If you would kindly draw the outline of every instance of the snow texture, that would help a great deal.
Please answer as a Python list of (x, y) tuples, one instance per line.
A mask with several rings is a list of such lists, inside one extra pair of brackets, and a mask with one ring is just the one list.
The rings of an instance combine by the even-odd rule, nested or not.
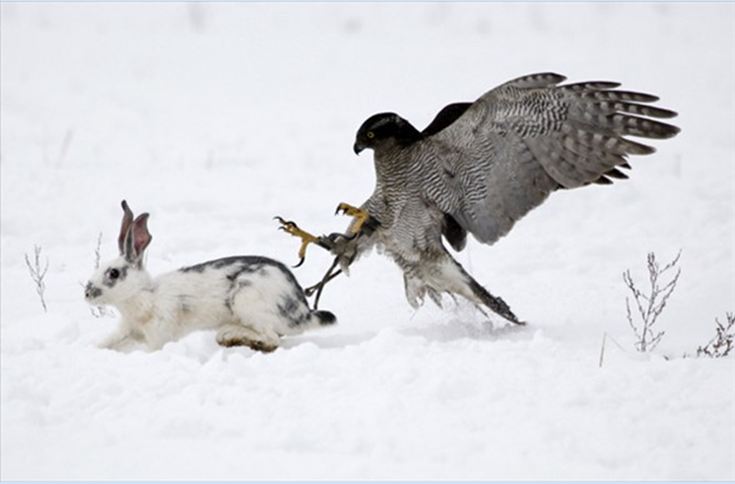
[[(735, 6), (731, 4), (290, 4), (7, 4), (2, 4), (2, 335), (2, 479), (444, 479), (735, 479), (735, 359), (684, 358), (713, 335), (715, 318), (735, 309), (735, 154)], [(340, 318), (336, 326), (284, 340), (283, 347), (270, 354), (216, 346), (213, 331), (196, 332), (155, 352), (119, 353), (95, 347), (117, 324), (112, 316), (94, 317), (84, 301), (82, 285), (94, 270), (94, 248), (102, 231), (102, 261), (114, 258), (123, 197), (139, 212), (149, 211), (152, 240), (146, 264), (154, 275), (219, 257), (253, 253), (295, 264), (298, 241), (276, 230), (275, 215), (295, 220), (304, 228), (324, 233), (345, 229), (347, 219), (331, 215), (339, 202), (362, 203), (375, 183), (371, 157), (351, 153), (355, 131), (368, 115), (391, 109), (423, 128), (446, 103), (471, 100), (512, 77), (539, 71), (558, 71), (573, 80), (618, 80), (626, 88), (659, 94), (662, 106), (679, 111), (680, 136), (660, 143), (654, 156), (633, 158), (631, 180), (556, 193), (491, 248), (473, 242), (457, 259), (493, 293), (503, 297), (529, 326), (517, 329), (491, 323), (467, 304), (411, 310), (405, 300), (400, 272), (387, 258), (373, 253), (327, 287), (320, 305)], [(653, 250), (664, 263), (680, 250), (682, 277), (658, 324), (667, 334), (653, 355), (637, 355), (625, 316), (624, 269), (644, 284), (646, 253)], [(50, 262), (44, 314), (23, 259), (39, 243)], [(311, 248), (305, 265), (294, 272), (304, 286), (316, 282), (331, 261), (322, 250)], [(609, 338), (603, 368), (597, 366), (604, 332)]]

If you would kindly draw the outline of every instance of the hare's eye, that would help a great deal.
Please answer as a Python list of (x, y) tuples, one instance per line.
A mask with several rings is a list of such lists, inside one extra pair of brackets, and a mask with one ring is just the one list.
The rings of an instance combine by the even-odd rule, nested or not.
[(109, 271), (109, 278), (114, 280), (118, 278), (120, 274), (118, 269), (117, 269), (114, 268)]

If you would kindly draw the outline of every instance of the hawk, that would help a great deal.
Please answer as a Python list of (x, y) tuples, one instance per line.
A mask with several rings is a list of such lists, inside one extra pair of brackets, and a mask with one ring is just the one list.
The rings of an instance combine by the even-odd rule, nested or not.
[(380, 246), (403, 270), (407, 301), (417, 308), (427, 295), (441, 307), (441, 294), (459, 295), (481, 308), (485, 307), (513, 323), (522, 324), (502, 299), (494, 296), (470, 276), (448, 251), (443, 241), (459, 252), (465, 247), (468, 233), (481, 243), (492, 244), (508, 233), (517, 221), (548, 198), (555, 190), (580, 188), (592, 184), (611, 184), (613, 179), (629, 178), (622, 170), (629, 169), (628, 155), (649, 155), (656, 150), (626, 136), (659, 139), (674, 137), (680, 128), (653, 119), (676, 117), (673, 111), (649, 105), (659, 97), (643, 93), (620, 90), (617, 82), (597, 81), (563, 84), (565, 77), (554, 73), (538, 73), (517, 78), (488, 91), (475, 101), (450, 104), (441, 110), (422, 132), (396, 113), (379, 113), (368, 118), (358, 129), (354, 146), (355, 154), (372, 148), (377, 182), (373, 193), (359, 208), (343, 203), (336, 209), (354, 217), (347, 233), (316, 237), (279, 217), (283, 229), (302, 238), (301, 264), (308, 244), (315, 243), (330, 250), (337, 258), (318, 288), (340, 272), (331, 272), (339, 264), (344, 271), (358, 256), (374, 246)]

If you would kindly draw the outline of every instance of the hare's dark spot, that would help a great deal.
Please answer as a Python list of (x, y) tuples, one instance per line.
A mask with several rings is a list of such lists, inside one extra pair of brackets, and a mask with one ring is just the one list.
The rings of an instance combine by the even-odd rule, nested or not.
[(205, 264), (200, 264), (198, 265), (181, 268), (180, 267), (179, 272), (187, 273), (190, 272), (195, 272), (200, 273), (204, 271), (208, 266)]
[(233, 312), (232, 308), (234, 301), (235, 291), (231, 290), (230, 289), (227, 296), (224, 301), (224, 305), (232, 314)]
[[(195, 265), (179, 269), (180, 272), (204, 272), (207, 268), (216, 269), (220, 269), (227, 266), (234, 265), (238, 265), (244, 267), (255, 265), (278, 265), (278, 262), (268, 258), (260, 256), (232, 256), (209, 261)], [(252, 272), (256, 269), (249, 271)]]
[(257, 272), (262, 275), (263, 273), (263, 264), (258, 263), (256, 264), (252, 264), (241, 267), (240, 272), (241, 273), (253, 273)]
[(179, 295), (181, 296), (178, 296), (179, 307), (182, 313), (188, 313), (192, 311), (192, 306), (190, 300), (191, 300), (190, 296), (186, 295)]
[(85, 288), (85, 296), (89, 298), (95, 298), (99, 297), (103, 293), (101, 289), (95, 286), (90, 282), (88, 282)]
[(252, 274), (257, 272), (260, 276), (265, 275), (265, 271), (262, 267), (262, 264), (254, 264), (248, 265), (238, 266), (235, 271), (227, 275), (227, 278), (231, 281), (237, 281), (239, 277), (243, 274)]
[(292, 295), (284, 296), (281, 301), (277, 306), (280, 316), (289, 321), (292, 326), (297, 326), (303, 324), (306, 320), (309, 313), (305, 301), (302, 301), (303, 295), (301, 293), (301, 299), (297, 293)]
[(297, 300), (290, 296), (285, 296), (282, 301), (278, 306), (280, 313), (285, 316), (294, 314), (299, 308), (299, 304)]
[(179, 269), (180, 272), (196, 272), (200, 273), (204, 271), (209, 268), (214, 269), (219, 269), (240, 262), (241, 257), (229, 257), (220, 259), (209, 261), (195, 265)]
[(123, 281), (127, 276), (129, 266), (124, 265), (118, 268), (108, 268), (105, 272), (103, 280), (103, 285), (110, 288), (114, 287), (119, 281)]

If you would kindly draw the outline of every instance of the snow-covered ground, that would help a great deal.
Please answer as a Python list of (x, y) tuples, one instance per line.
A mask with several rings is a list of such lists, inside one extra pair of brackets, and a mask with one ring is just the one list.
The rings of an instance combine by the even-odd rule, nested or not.
[[(483, 479), (735, 479), (735, 360), (683, 358), (714, 335), (714, 319), (735, 310), (735, 6), (731, 4), (274, 4), (2, 4), (1, 70), (2, 282), (1, 479), (479, 478)], [(338, 326), (290, 339), (272, 355), (216, 346), (213, 332), (195, 333), (156, 352), (114, 353), (94, 346), (116, 325), (113, 317), (95, 318), (83, 300), (80, 284), (92, 273), (97, 236), (101, 231), (103, 259), (113, 258), (123, 197), (138, 211), (149, 211), (153, 240), (146, 263), (154, 274), (225, 255), (262, 254), (295, 264), (298, 241), (276, 230), (273, 215), (281, 215), (319, 233), (344, 229), (346, 219), (331, 214), (339, 201), (362, 203), (375, 180), (370, 155), (353, 156), (351, 148), (357, 126), (374, 111), (394, 110), (423, 127), (447, 102), (472, 100), (491, 87), (522, 74), (546, 70), (563, 73), (573, 80), (608, 79), (661, 96), (661, 105), (679, 111), (680, 136), (658, 144), (656, 155), (637, 159), (629, 181), (555, 194), (491, 248), (473, 242), (458, 257), (468, 270), (531, 324), (522, 329), (493, 326), (468, 305), (411, 310), (404, 298), (401, 274), (389, 260), (374, 253), (326, 288), (321, 305), (339, 316)], [(647, 251), (669, 261), (681, 249), (682, 276), (658, 324), (667, 334), (653, 355), (637, 355), (625, 315), (625, 268), (643, 284)], [(22, 258), (38, 243), (51, 264), (46, 278), (48, 313), (44, 314)], [(331, 262), (328, 255), (312, 248), (305, 266), (294, 271), (304, 285), (313, 283)], [(598, 367), (601, 338), (606, 331), (622, 348), (608, 340), (604, 366)]]

